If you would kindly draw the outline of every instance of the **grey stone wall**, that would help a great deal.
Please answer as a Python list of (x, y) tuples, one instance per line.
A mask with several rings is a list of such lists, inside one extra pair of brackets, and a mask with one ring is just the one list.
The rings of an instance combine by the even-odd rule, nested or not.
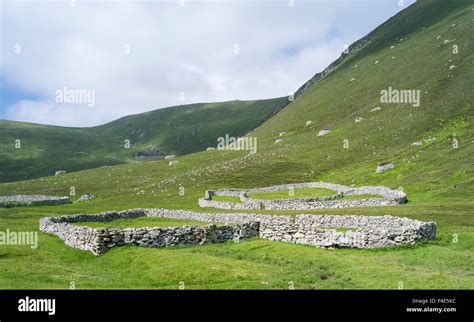
[[(406, 202), (406, 194), (398, 190), (393, 190), (383, 186), (365, 186), (357, 188), (349, 187), (343, 185), (321, 182), (305, 182), (307, 183), (288, 184), (244, 190), (245, 189), (225, 189), (213, 191), (210, 193), (206, 193), (206, 197), (198, 200), (200, 207), (208, 207), (231, 210), (253, 210), (257, 209), (278, 210), (303, 210), (314, 209), (337, 208), (363, 207), (386, 206), (397, 205)], [(289, 190), (291, 188), (295, 189), (312, 188), (322, 188), (334, 190), (335, 194), (332, 196), (313, 198), (299, 198), (276, 200), (251, 199), (247, 195), (251, 193), (274, 192), (285, 190)], [(212, 201), (212, 195), (231, 196), (238, 196), (242, 202)], [(346, 195), (361, 195), (366, 194), (380, 195), (380, 198), (351, 199), (345, 199), (337, 200)]]
[(65, 204), (69, 203), (69, 197), (59, 197), (40, 195), (14, 195), (12, 196), (0, 196), (0, 207), (7, 208), (19, 206), (29, 206), (50, 205), (54, 205)]
[[(83, 214), (50, 218), (41, 218), (40, 223), (40, 231), (57, 235), (69, 246), (80, 249), (90, 251), (96, 256), (113, 247), (131, 244), (143, 247), (159, 247), (223, 242), (257, 236), (271, 240), (309, 245), (319, 247), (344, 247), (365, 249), (413, 244), (422, 240), (433, 240), (436, 236), (436, 223), (389, 216), (346, 216), (324, 215), (266, 215), (246, 213), (200, 213), (184, 210), (154, 209), (134, 209), (120, 212), (111, 211), (99, 214), (87, 215)], [(94, 221), (105, 222), (117, 219), (135, 218), (142, 216), (197, 220), (213, 223), (226, 223), (222, 226), (212, 225), (200, 227), (189, 226), (165, 228), (155, 227), (116, 229), (81, 227), (72, 223)], [(350, 230), (340, 231), (336, 228), (345, 228)]]
[[(322, 247), (346, 247), (364, 249), (373, 248), (390, 247), (404, 245), (412, 245), (421, 240), (433, 240), (436, 236), (436, 224), (433, 222), (423, 222), (406, 218), (402, 218), (390, 216), (340, 216), (318, 215), (300, 215), (295, 217), (295, 221), (283, 228), (273, 225), (262, 225), (260, 233), (261, 237), (272, 240), (296, 243)], [(350, 230), (339, 232), (337, 228), (345, 228)]]
[(159, 227), (127, 228), (122, 229), (81, 227), (72, 224), (78, 222), (106, 222), (118, 219), (125, 219), (151, 215), (157, 217), (162, 217), (156, 213), (152, 214), (148, 210), (139, 209), (117, 212), (113, 211), (92, 215), (83, 214), (50, 218), (41, 218), (40, 223), (40, 231), (56, 235), (64, 241), (66, 245), (83, 250), (91, 251), (95, 255), (100, 255), (112, 247), (132, 244), (143, 247), (156, 247), (179, 246), (212, 243), (220, 243), (229, 240), (238, 240), (258, 236), (259, 222), (250, 222), (238, 224), (218, 226), (214, 224), (200, 227), (196, 226), (187, 226), (163, 228)]

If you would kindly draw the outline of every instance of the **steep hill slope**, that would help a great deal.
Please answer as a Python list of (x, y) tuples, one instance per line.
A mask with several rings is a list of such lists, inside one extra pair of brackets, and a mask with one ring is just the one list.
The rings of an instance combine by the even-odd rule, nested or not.
[[(228, 133), (234, 136), (242, 136), (279, 110), (288, 102), (287, 98), (250, 101), (235, 101), (219, 103), (207, 103), (177, 106), (125, 117), (107, 124), (90, 128), (73, 128), (50, 126), (0, 120), (0, 182), (28, 179), (51, 175), (57, 170), (75, 171), (84, 169), (135, 161), (135, 156), (138, 152), (160, 150), (168, 154), (176, 154), (181, 155), (201, 151), (210, 146), (216, 146), (217, 138)], [(125, 148), (126, 140), (130, 140), (130, 149)]]
[[(415, 188), (438, 195), (448, 196), (473, 195), (473, 137), (474, 95), (473, 89), (474, 64), (474, 30), (472, 1), (423, 1), (407, 9), (378, 28), (365, 38), (360, 48), (344, 58), (334, 70), (306, 90), (284, 110), (251, 134), (258, 137), (261, 159), (266, 154), (274, 154), (281, 157), (266, 158), (267, 166), (254, 172), (248, 170), (248, 179), (268, 178), (272, 170), (272, 177), (281, 176), (280, 181), (324, 178), (328, 180), (359, 184), (364, 183), (384, 183), (394, 187)], [(398, 90), (420, 91), (420, 104), (386, 103), (381, 102), (381, 91)], [(374, 170), (378, 163), (395, 162), (396, 168), (384, 174), (375, 174)], [(331, 129), (331, 133), (324, 136), (317, 136), (321, 129)], [(279, 144), (275, 144), (276, 138), (284, 140)], [(309, 119), (313, 123), (309, 126), (304, 126)]]

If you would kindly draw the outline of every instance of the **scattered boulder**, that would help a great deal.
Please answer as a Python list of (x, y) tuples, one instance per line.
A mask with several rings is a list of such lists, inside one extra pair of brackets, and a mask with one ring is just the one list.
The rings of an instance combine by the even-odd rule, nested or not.
[(363, 117), (356, 117), (355, 120), (356, 124), (357, 123), (361, 122), (362, 118)]
[(174, 160), (169, 162), (169, 166), (173, 166), (179, 164), (179, 160)]
[(280, 137), (286, 134), (286, 132), (280, 132), (279, 135)]
[(164, 159), (171, 159), (175, 158), (175, 155), (168, 155), (164, 157), (166, 158)]
[(88, 194), (90, 193), (83, 195), (78, 199), (78, 202), (88, 201), (93, 199), (97, 197), (96, 196), (92, 194)]
[(374, 112), (382, 110), (381, 109), (381, 107), (374, 107), (376, 108), (372, 108), (370, 111), (370, 112)]
[(320, 130), (318, 134), (318, 136), (323, 136), (330, 133), (331, 131), (328, 129), (322, 129), (324, 130)]
[(69, 203), (69, 197), (66, 196), (62, 197), (49, 196), (41, 195), (13, 195), (11, 196), (0, 196), (0, 208), (8, 208), (20, 206), (31, 206), (50, 205), (54, 205), (65, 204)]
[(274, 141), (276, 142), (274, 143), (280, 143), (284, 141), (282, 139), (278, 139)]
[(59, 170), (55, 172), (55, 176), (57, 176), (62, 175), (68, 173), (64, 170)]
[(411, 143), (411, 146), (418, 146), (422, 145), (422, 141), (418, 141)]
[(215, 150), (215, 147), (209, 147), (205, 150), (208, 151)]
[(387, 170), (395, 168), (395, 165), (392, 163), (385, 163), (378, 165), (376, 169), (376, 173), (381, 173), (387, 171)]
[(356, 78), (351, 78), (350, 82), (351, 81), (352, 82), (356, 80)]
[(308, 126), (312, 124), (313, 122), (311, 120), (307, 120), (309, 121), (306, 121), (306, 126)]

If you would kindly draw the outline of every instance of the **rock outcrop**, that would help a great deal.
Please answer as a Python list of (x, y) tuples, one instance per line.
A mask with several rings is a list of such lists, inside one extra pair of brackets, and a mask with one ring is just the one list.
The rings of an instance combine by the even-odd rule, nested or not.
[(395, 165), (392, 163), (386, 163), (378, 165), (376, 169), (376, 173), (381, 173), (387, 171), (387, 170), (395, 168)]
[(331, 131), (328, 129), (322, 129), (324, 130), (320, 130), (318, 134), (318, 136), (323, 136), (329, 134)]
[(78, 200), (78, 202), (88, 201), (96, 198), (96, 196), (92, 194), (84, 194), (86, 195), (82, 195)]

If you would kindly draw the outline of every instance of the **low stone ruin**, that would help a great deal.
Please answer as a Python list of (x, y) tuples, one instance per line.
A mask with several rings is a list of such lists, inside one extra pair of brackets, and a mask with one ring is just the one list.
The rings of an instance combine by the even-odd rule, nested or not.
[(51, 205), (56, 205), (65, 204), (69, 203), (69, 197), (60, 197), (40, 195), (14, 195), (10, 196), (0, 196), (0, 208), (7, 208), (19, 206), (30, 206)]
[(158, 150), (151, 150), (149, 151), (141, 151), (135, 154), (135, 158), (139, 160), (160, 160), (165, 158), (166, 157), (166, 153), (164, 151)]
[[(208, 207), (231, 210), (253, 210), (257, 209), (278, 210), (299, 210), (314, 209), (337, 208), (363, 207), (384, 206), (398, 205), (406, 202), (406, 194), (398, 190), (394, 190), (381, 186), (366, 186), (355, 188), (342, 185), (322, 182), (305, 182), (307, 183), (289, 184), (281, 185), (251, 189), (223, 189), (210, 192), (208, 190), (205, 197), (198, 200), (200, 207)], [(321, 188), (335, 190), (334, 195), (325, 197), (309, 198), (295, 198), (276, 200), (253, 199), (248, 197), (248, 194), (264, 192), (274, 192), (293, 189), (301, 189), (304, 188)], [(211, 199), (213, 195), (222, 196), (231, 196), (240, 198), (240, 202), (216, 201)], [(381, 198), (345, 199), (341, 199), (346, 195), (366, 195), (364, 194), (377, 195)]]
[[(119, 212), (112, 211), (93, 215), (74, 215), (51, 218), (41, 218), (40, 223), (40, 231), (56, 235), (71, 247), (89, 251), (98, 256), (112, 247), (132, 244), (143, 247), (157, 247), (195, 245), (209, 243), (217, 243), (257, 236), (271, 240), (322, 247), (338, 248), (343, 247), (365, 249), (410, 245), (423, 240), (433, 240), (436, 236), (436, 223), (389, 216), (347, 216), (325, 215), (266, 215), (246, 213), (200, 213), (184, 210), (152, 209), (135, 209)], [(111, 228), (95, 228), (73, 225), (78, 222), (107, 222), (116, 219), (138, 218), (143, 216), (194, 220), (218, 223), (233, 223), (221, 226), (211, 225), (200, 227), (189, 226), (166, 228), (155, 227), (115, 229)]]

